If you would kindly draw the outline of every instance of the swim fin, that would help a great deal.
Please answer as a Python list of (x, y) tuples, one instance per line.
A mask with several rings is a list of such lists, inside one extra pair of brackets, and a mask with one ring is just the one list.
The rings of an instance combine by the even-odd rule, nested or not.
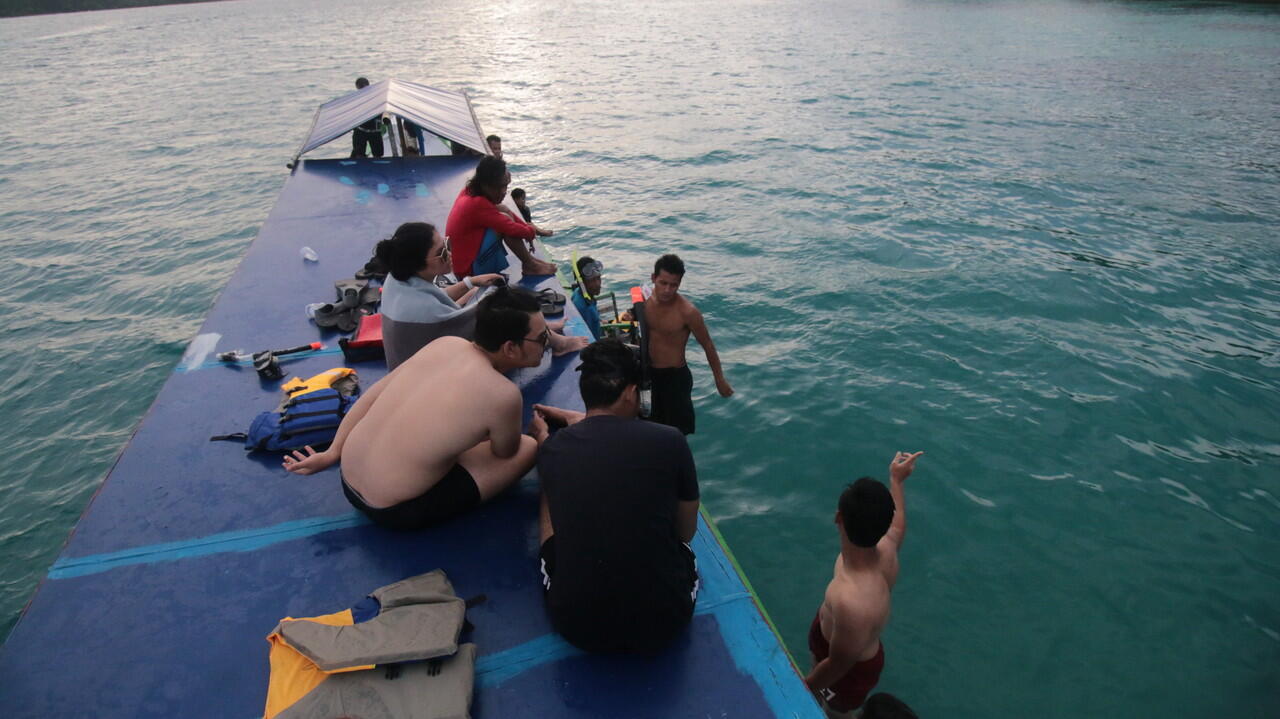
[(332, 328), (344, 333), (351, 332), (356, 329), (358, 319), (360, 315), (370, 313), (364, 308), (358, 307), (348, 307), (340, 303), (329, 303), (316, 309), (313, 318), (317, 326), (323, 328)]
[(362, 294), (367, 288), (369, 281), (352, 278), (348, 278), (335, 282), (335, 286), (337, 293), (337, 300), (340, 305), (349, 309), (353, 309), (363, 304), (361, 300)]
[(381, 280), (385, 278), (390, 270), (375, 256), (370, 259), (363, 268), (354, 273), (357, 279), (377, 279)]
[(367, 306), (371, 308), (381, 302), (382, 288), (378, 286), (367, 286), (360, 292), (359, 305), (363, 307)]

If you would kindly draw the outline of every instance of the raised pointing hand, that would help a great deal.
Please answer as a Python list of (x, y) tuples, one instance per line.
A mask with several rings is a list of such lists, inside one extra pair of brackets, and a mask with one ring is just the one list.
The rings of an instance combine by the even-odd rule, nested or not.
[(895, 452), (895, 456), (890, 465), (890, 475), (893, 480), (900, 481), (905, 481), (910, 475), (914, 469), (916, 460), (925, 452), (921, 451), (913, 453), (902, 452)]

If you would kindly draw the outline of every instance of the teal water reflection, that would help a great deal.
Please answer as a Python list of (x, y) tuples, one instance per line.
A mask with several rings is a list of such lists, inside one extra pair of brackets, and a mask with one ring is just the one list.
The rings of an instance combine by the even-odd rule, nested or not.
[(235, 2), (0, 20), (1, 67), (0, 226), (7, 281), (0, 352), (11, 390), (0, 400), (10, 427), (9, 455), (0, 476), (0, 622), (10, 626), (266, 216), (316, 104), (348, 89), (357, 73), (466, 87), (487, 130), (498, 133), (540, 223), (558, 230), (552, 248), (602, 258), (616, 290), (645, 277), (656, 255), (674, 249), (690, 264), (685, 290), (706, 314), (738, 396), (720, 400), (694, 348), (699, 433), (694, 440), (706, 501), (790, 646), (804, 662), (804, 635), (838, 549), (831, 519), (842, 482), (883, 469), (895, 449), (927, 450), (908, 488), (910, 524), (881, 685), (929, 716), (1275, 716), (1280, 682), (1280, 401), (1280, 191), (1280, 16), (1265, 6), (1182, 3), (671, 2), (365, 3), (366, 23), (353, 28), (349, 2)]

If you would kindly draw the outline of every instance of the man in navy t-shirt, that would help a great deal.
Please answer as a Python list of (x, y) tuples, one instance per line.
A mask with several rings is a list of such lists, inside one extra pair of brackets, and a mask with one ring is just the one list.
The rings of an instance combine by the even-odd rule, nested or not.
[[(537, 465), (543, 494), (539, 522), (546, 605), (554, 627), (572, 644), (587, 651), (650, 652), (667, 645), (691, 619), (698, 588), (696, 561), (689, 544), (696, 530), (699, 496), (694, 460), (684, 436), (674, 428), (638, 419), (640, 363), (634, 351), (616, 339), (596, 342), (582, 351), (580, 390), (587, 409), (586, 414), (536, 404), (531, 432), (540, 445)], [(547, 424), (567, 426), (549, 438)]]

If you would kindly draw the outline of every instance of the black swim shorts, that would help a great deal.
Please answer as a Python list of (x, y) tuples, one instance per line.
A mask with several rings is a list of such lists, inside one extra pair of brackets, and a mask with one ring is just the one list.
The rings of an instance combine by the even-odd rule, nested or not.
[(652, 405), (651, 412), (647, 419), (677, 428), (685, 435), (693, 434), (695, 430), (695, 415), (691, 397), (692, 385), (692, 375), (687, 365), (679, 367), (667, 368), (650, 368), (650, 375), (652, 382)]
[(386, 508), (370, 507), (361, 496), (343, 480), (342, 485), (345, 496), (354, 507), (369, 517), (372, 522), (383, 527), (400, 530), (414, 530), (430, 527), (444, 522), (472, 509), (481, 503), (481, 495), (474, 480), (466, 469), (457, 463), (448, 473), (422, 495)]
[(633, 592), (611, 598), (591, 590), (589, 599), (576, 601), (562, 594), (572, 590), (555, 583), (556, 567), (555, 534), (542, 544), (539, 550), (540, 569), (547, 609), (553, 626), (570, 644), (589, 652), (647, 653), (663, 648), (689, 623), (700, 586), (695, 553), (687, 543), (681, 543), (677, 565), (668, 568), (670, 576), (653, 584), (673, 588), (679, 595), (666, 593), (638, 598)]

